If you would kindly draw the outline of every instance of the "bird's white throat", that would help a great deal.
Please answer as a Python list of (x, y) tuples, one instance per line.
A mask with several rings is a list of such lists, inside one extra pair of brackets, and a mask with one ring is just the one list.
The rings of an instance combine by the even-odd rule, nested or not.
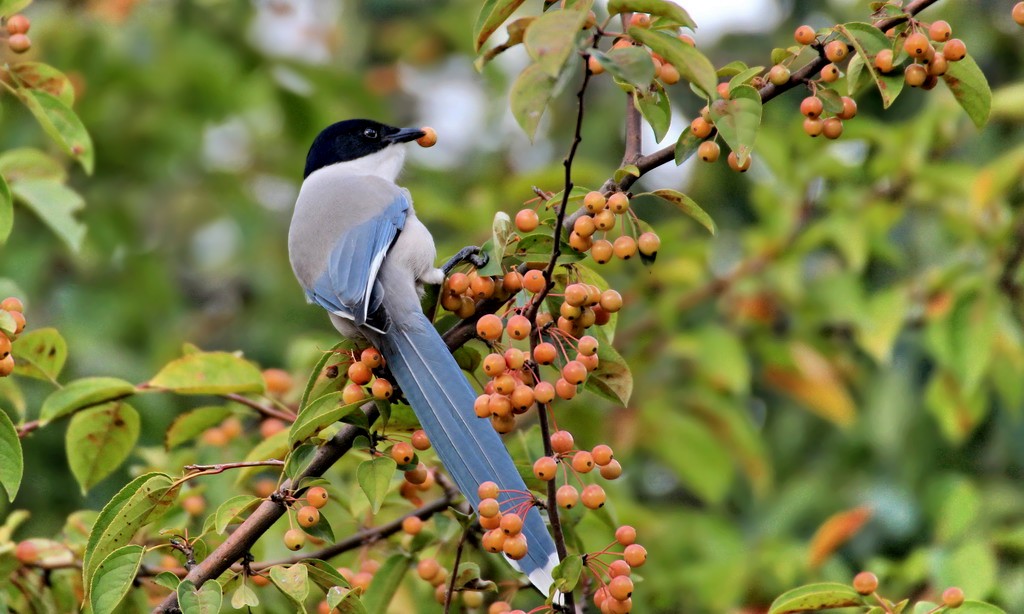
[(404, 146), (396, 144), (377, 152), (357, 159), (336, 163), (317, 170), (312, 174), (328, 172), (332, 175), (356, 175), (363, 176), (370, 175), (380, 177), (393, 183), (403, 168), (406, 151)]

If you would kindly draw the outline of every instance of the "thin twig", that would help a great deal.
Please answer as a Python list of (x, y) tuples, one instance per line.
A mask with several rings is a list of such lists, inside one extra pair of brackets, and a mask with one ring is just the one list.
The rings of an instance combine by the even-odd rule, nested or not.
[(277, 409), (268, 405), (263, 404), (239, 394), (233, 393), (221, 395), (225, 399), (244, 405), (253, 409), (266, 417), (279, 419), (288, 423), (294, 422), (296, 418), (295, 414)]
[(41, 426), (40, 420), (32, 420), (21, 425), (17, 430), (19, 439), (22, 439)]
[(269, 460), (255, 461), (237, 462), (209, 465), (201, 465), (193, 464), (182, 467), (189, 474), (185, 477), (192, 478), (201, 475), (212, 475), (221, 473), (226, 470), (238, 468), (265, 466), (284, 466), (284, 461), (277, 459), (267, 459)]
[(461, 535), (458, 543), (452, 570), (450, 577), (448, 590), (445, 596), (444, 610), (444, 614), (449, 614), (452, 600), (455, 588), (455, 584), (458, 577), (458, 569), (460, 564), (463, 551), (467, 537), (472, 530), (471, 525), (465, 527)]

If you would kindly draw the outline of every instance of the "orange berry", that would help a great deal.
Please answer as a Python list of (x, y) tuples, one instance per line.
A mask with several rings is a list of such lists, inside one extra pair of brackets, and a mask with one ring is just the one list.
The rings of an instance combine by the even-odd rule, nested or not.
[(582, 449), (574, 454), (571, 462), (573, 469), (579, 473), (589, 473), (593, 468), (595, 464), (591, 453)]
[(824, 51), (827, 59), (831, 62), (837, 63), (842, 61), (847, 57), (849, 50), (847, 45), (844, 41), (834, 40), (825, 45)]
[(573, 231), (581, 237), (585, 239), (591, 237), (596, 231), (596, 225), (593, 217), (587, 215), (583, 215), (574, 222)]
[(953, 38), (946, 42), (942, 51), (946, 60), (953, 62), (959, 61), (965, 58), (967, 54), (967, 49), (965, 43), (959, 39)]
[(633, 583), (629, 576), (621, 575), (612, 578), (608, 585), (609, 594), (612, 598), (623, 601), (631, 597), (633, 590)]
[(607, 464), (600, 467), (599, 472), (604, 479), (610, 480), (614, 480), (621, 476), (622, 472), (621, 464), (617, 460), (613, 459)]
[(499, 528), (508, 536), (513, 536), (522, 532), (523, 524), (523, 519), (516, 514), (504, 514), (500, 521)]
[(597, 213), (604, 210), (607, 205), (607, 199), (600, 191), (590, 191), (584, 197), (583, 204), (589, 213)]
[(233, 440), (243, 433), (244, 428), (240, 420), (237, 417), (233, 416), (226, 419), (221, 423), (220, 427), (228, 438), (229, 440)]
[(288, 393), (292, 388), (294, 384), (292, 376), (286, 371), (282, 369), (271, 368), (263, 371), (262, 376), (267, 393), (273, 395), (282, 396)]
[(481, 500), (477, 507), (478, 514), (482, 517), (494, 517), (500, 515), (500, 507), (498, 501), (494, 498), (489, 497)]
[(482, 365), (484, 373), (493, 378), (499, 376), (505, 372), (507, 365), (505, 358), (502, 354), (493, 353), (485, 356)]
[(307, 491), (305, 496), (308, 504), (316, 508), (322, 508), (329, 501), (329, 495), (325, 488), (318, 486), (314, 486)]
[(401, 524), (403, 532), (410, 535), (417, 535), (422, 531), (424, 523), (422, 519), (417, 516), (408, 516), (403, 519)]
[(557, 350), (553, 344), (549, 342), (541, 342), (533, 349), (533, 357), (536, 362), (541, 365), (545, 365), (552, 364), (555, 360), (557, 356)]
[(923, 33), (917, 32), (909, 34), (904, 42), (904, 49), (911, 58), (922, 59), (926, 56), (931, 45), (927, 37)]
[(437, 143), (437, 135), (435, 129), (428, 127), (424, 127), (420, 129), (424, 132), (424, 135), (416, 140), (416, 143), (422, 147), (427, 148), (431, 147)]
[(503, 601), (496, 601), (491, 604), (487, 610), (487, 614), (509, 614), (511, 611), (511, 606), (507, 602)]
[(11, 354), (12, 344), (9, 338), (4, 333), (0, 333), (0, 359), (6, 358)]
[(946, 60), (945, 56), (941, 54), (936, 54), (928, 64), (928, 74), (931, 76), (943, 76), (948, 70), (948, 60)]
[(854, 578), (852, 584), (853, 588), (861, 595), (869, 595), (875, 592), (879, 586), (879, 582), (877, 576), (870, 572), (865, 571), (857, 574)]
[[(222, 429), (215, 427), (205, 431), (202, 436), (202, 441), (208, 445), (216, 447), (221, 447), (227, 445), (229, 439)], [(12, 355), (0, 362), (0, 376), (2, 376), (4, 369), (3, 364), (10, 360), (11, 370), (13, 370), (14, 361)]]
[(964, 591), (958, 587), (951, 587), (942, 592), (942, 597), (943, 605), (950, 608), (955, 609), (960, 607), (964, 603), (965, 597)]
[(604, 264), (610, 261), (612, 258), (614, 250), (612, 243), (604, 239), (601, 239), (594, 242), (590, 250), (591, 255), (595, 262), (599, 264)]
[(522, 232), (531, 232), (537, 228), (539, 224), (539, 217), (536, 211), (532, 209), (521, 209), (515, 217), (515, 224), (518, 230)]
[(625, 548), (623, 553), (624, 559), (631, 568), (636, 568), (641, 566), (646, 562), (647, 552), (645, 548), (638, 544), (631, 544)]
[(815, 96), (808, 96), (801, 101), (800, 108), (800, 113), (809, 118), (818, 118), (824, 110), (824, 106), (822, 100)]
[(533, 468), (533, 472), (536, 477), (543, 481), (549, 481), (555, 478), (557, 474), (557, 461), (553, 458), (548, 456), (544, 456), (535, 461)]
[(777, 86), (781, 86), (789, 81), (791, 73), (789, 68), (780, 64), (774, 66), (769, 70), (768, 77), (769, 82)]
[(560, 377), (555, 384), (555, 391), (558, 397), (564, 400), (569, 400), (575, 397), (577, 393), (576, 385), (570, 383)]
[(905, 70), (905, 80), (906, 84), (912, 87), (919, 87), (924, 84), (927, 77), (927, 69), (923, 66), (919, 64), (909, 64)]
[(584, 382), (587, 376), (588, 372), (585, 366), (578, 361), (573, 360), (566, 363), (566, 364), (561, 371), (562, 377), (568, 382), (572, 384), (580, 384)]
[(820, 77), (823, 82), (830, 83), (837, 81), (840, 76), (840, 71), (837, 65), (833, 63), (828, 63), (820, 70)]
[(658, 78), (666, 85), (673, 85), (677, 83), (681, 80), (681, 75), (678, 69), (673, 64), (665, 62), (661, 67), (657, 74)]
[(697, 152), (698, 156), (702, 161), (712, 163), (718, 160), (720, 153), (720, 147), (718, 143), (714, 141), (704, 141), (699, 146)]
[(15, 328), (13, 334), (16, 336), (21, 334), (25, 328), (27, 323), (25, 317), (22, 312), (16, 311), (9, 311), (9, 314), (15, 323)]
[(388, 380), (381, 378), (376, 378), (371, 387), (371, 393), (374, 398), (380, 400), (385, 400), (390, 399), (394, 392), (393, 385)]
[(744, 164), (740, 166), (738, 158), (735, 152), (730, 152), (728, 156), (727, 160), (731, 169), (737, 172), (745, 172), (749, 169), (752, 162), (752, 156), (748, 155)]
[(357, 403), (366, 399), (368, 395), (367, 394), (363, 387), (353, 383), (345, 386), (342, 391), (342, 399), (345, 404), (350, 404)]
[(538, 382), (534, 388), (534, 398), (537, 403), (544, 404), (550, 403), (554, 398), (556, 394), (555, 388), (551, 383), (544, 381)]
[(519, 382), (514, 388), (512, 393), (509, 398), (514, 413), (517, 414), (525, 413), (529, 408), (533, 406), (535, 399), (533, 388)]
[(493, 314), (485, 314), (477, 321), (476, 326), (477, 334), (482, 338), (488, 340), (496, 340), (500, 338), (504, 327), (501, 318)]
[(594, 218), (595, 225), (598, 230), (605, 231), (611, 230), (615, 226), (616, 220), (615, 215), (609, 208), (596, 214)]
[(809, 117), (804, 119), (803, 124), (803, 131), (809, 136), (813, 138), (821, 135), (824, 123), (822, 119), (818, 118), (811, 118)]
[(485, 392), (477, 397), (474, 402), (474, 412), (477, 417), (482, 418), (489, 418), (492, 414), (489, 404), (490, 402), (490, 394)]
[[(629, 198), (624, 192), (615, 192), (607, 198), (607, 208), (617, 215), (623, 213), (629, 209)], [(601, 228), (600, 223), (597, 228)]]
[(1019, 26), (1024, 26), (1024, 2), (1017, 2), (1013, 7), (1011, 13), (1012, 18)]
[(418, 486), (425, 484), (430, 476), (429, 472), (425, 464), (419, 463), (415, 469), (405, 471), (403, 475), (404, 479), (411, 484)]
[(579, 500), (579, 493), (575, 487), (569, 484), (565, 484), (557, 489), (556, 494), (556, 501), (557, 505), (565, 509), (571, 509), (576, 506)]
[[(600, 304), (601, 308), (609, 313), (615, 313), (621, 309), (623, 301), (620, 293), (613, 289), (608, 289), (601, 293)], [(660, 239), (652, 232), (642, 233), (638, 240), (638, 247), (641, 253), (648, 256), (656, 253), (660, 245)]]
[(15, 548), (14, 553), (16, 559), (23, 564), (29, 565), (36, 563), (39, 558), (39, 550), (35, 543), (30, 540), (25, 540), (18, 543)]
[(481, 300), (492, 297), (497, 286), (492, 278), (483, 276), (476, 276), (471, 279), (470, 286), (470, 295), (477, 300)]
[(511, 374), (503, 374), (494, 379), (494, 386), (495, 392), (499, 395), (508, 396), (513, 392), (517, 384), (516, 380)]
[(605, 444), (598, 444), (592, 449), (591, 453), (595, 464), (602, 466), (608, 465), (613, 459), (613, 451), (611, 447)]
[(708, 137), (711, 133), (714, 125), (702, 117), (698, 116), (692, 120), (690, 125), (691, 133), (696, 137), (702, 139)]
[(31, 39), (25, 34), (12, 34), (8, 39), (8, 45), (11, 50), (16, 53), (23, 53), (27, 51), (31, 48)]
[(429, 439), (425, 431), (420, 429), (413, 432), (411, 438), (411, 443), (414, 448), (419, 451), (424, 451), (430, 448), (431, 446)]
[(651, 24), (651, 19), (649, 15), (642, 13), (633, 13), (628, 24), (633, 27), (644, 28), (649, 28)]
[(694, 39), (690, 36), (686, 34), (680, 34), (677, 38), (685, 44), (691, 47), (695, 47), (696, 45)]
[(602, 487), (596, 484), (590, 484), (585, 487), (581, 494), (581, 500), (584, 506), (590, 509), (599, 509), (605, 504), (606, 498), (606, 494)]
[(629, 576), (631, 573), (631, 567), (623, 559), (618, 559), (609, 563), (608, 574), (610, 578), (621, 576)]
[(347, 371), (348, 379), (361, 386), (368, 384), (371, 380), (373, 376), (371, 369), (364, 363), (360, 361), (357, 361), (350, 364)]
[(891, 49), (883, 49), (875, 56), (874, 63), (875, 67), (883, 73), (887, 73), (892, 71), (894, 66), (894, 57)]
[(509, 294), (514, 294), (523, 288), (522, 281), (522, 276), (518, 271), (513, 269), (505, 274), (502, 279), (502, 289)]
[(814, 42), (816, 35), (814, 29), (807, 25), (801, 25), (794, 31), (794, 38), (797, 43), (801, 45), (808, 45)]
[(636, 541), (637, 533), (635, 528), (629, 525), (624, 525), (617, 528), (615, 532), (615, 536), (616, 542), (623, 546), (628, 546), (634, 544)]
[(506, 418), (510, 417), (512, 414), (512, 405), (510, 399), (504, 395), (499, 393), (495, 393), (489, 396), (488, 406), (491, 416), (491, 417)]
[(7, 32), (11, 35), (20, 34), (25, 34), (29, 31), (31, 24), (30, 20), (22, 14), (17, 14), (8, 18), (6, 25)]
[(523, 287), (528, 291), (532, 293), (540, 293), (546, 286), (546, 280), (543, 271), (537, 269), (533, 269), (526, 272), (523, 277)]
[(376, 369), (382, 367), (384, 364), (384, 359), (380, 352), (375, 348), (371, 347), (367, 347), (360, 353), (360, 361), (370, 369)]
[(415, 452), (411, 444), (404, 442), (399, 442), (392, 446), (390, 453), (391, 457), (400, 465), (406, 465), (411, 463), (415, 457)]
[(518, 314), (510, 317), (507, 324), (506, 330), (508, 334), (512, 339), (521, 340), (529, 336), (532, 327), (528, 318), (522, 315)]
[(437, 575), (441, 568), (436, 559), (430, 558), (426, 558), (420, 560), (417, 564), (417, 573), (420, 578), (425, 581), (430, 581)]
[(952, 33), (950, 24), (944, 20), (938, 20), (931, 24), (928, 30), (928, 34), (930, 39), (936, 42), (947, 42), (951, 37)]
[(320, 519), (320, 514), (319, 509), (311, 505), (306, 505), (299, 509), (297, 513), (297, 521), (300, 526), (304, 528), (309, 528), (317, 525)]
[(500, 492), (499, 487), (494, 481), (484, 481), (478, 487), (478, 491), (477, 493), (480, 499), (496, 499)]
[(470, 283), (469, 276), (464, 273), (456, 272), (451, 275), (447, 280), (448, 288), (454, 293), (459, 294), (463, 293), (469, 289)]
[(730, 99), (731, 92), (730, 88), (730, 84), (727, 82), (723, 82), (718, 84), (716, 90), (719, 97), (725, 100)]
[(285, 532), (283, 539), (284, 543), (289, 550), (297, 551), (302, 548), (305, 543), (306, 537), (305, 533), (299, 529), (290, 529)]
[(182, 500), (182, 508), (189, 516), (199, 516), (206, 510), (206, 501), (202, 495), (191, 495)]
[(842, 120), (837, 117), (831, 117), (824, 120), (822, 132), (826, 138), (833, 140), (838, 138), (841, 136), (843, 129), (843, 125)]
[(511, 560), (520, 560), (526, 556), (528, 549), (526, 534), (520, 533), (518, 534), (506, 537), (502, 546), (502, 550)]
[(602, 66), (597, 58), (593, 56), (587, 56), (587, 65), (588, 69), (592, 74), (597, 75), (601, 74), (605, 71), (603, 66)]
[(857, 112), (857, 104), (855, 100), (847, 96), (843, 96), (841, 99), (843, 106), (843, 110), (835, 115), (842, 120), (849, 120), (856, 116)]
[(627, 260), (633, 257), (637, 252), (637, 241), (628, 235), (622, 235), (617, 237), (613, 243), (613, 251), (615, 256), (623, 260)]
[(0, 309), (2, 309), (11, 312), (17, 312), (24, 313), (24, 306), (21, 300), (15, 297), (9, 297), (0, 302)]

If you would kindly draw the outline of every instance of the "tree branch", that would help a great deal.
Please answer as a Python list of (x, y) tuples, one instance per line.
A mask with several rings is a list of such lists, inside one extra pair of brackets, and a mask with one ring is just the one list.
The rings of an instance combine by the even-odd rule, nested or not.
[(267, 405), (258, 402), (236, 393), (220, 395), (226, 399), (244, 405), (253, 409), (262, 415), (269, 418), (276, 418), (290, 424), (295, 421), (296, 417), (294, 413), (282, 411)]

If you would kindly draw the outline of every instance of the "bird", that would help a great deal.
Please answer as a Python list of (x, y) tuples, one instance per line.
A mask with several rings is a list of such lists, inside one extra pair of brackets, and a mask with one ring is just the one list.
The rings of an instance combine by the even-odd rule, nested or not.
[[(399, 128), (368, 119), (351, 119), (332, 124), (318, 134), (310, 147), (288, 234), (288, 249), (291, 265), (308, 301), (326, 310), (334, 327), (345, 337), (366, 342), (377, 348), (452, 480), (475, 509), (479, 504), (478, 485), (488, 480), (498, 484), (503, 511), (515, 503), (509, 500), (529, 492), (501, 439), (487, 420), (477, 419), (472, 406), (477, 396), (434, 326), (420, 307), (425, 285), (442, 284), (446, 271), (435, 267), (436, 249), (430, 230), (416, 217), (410, 192), (395, 182), (403, 167), (407, 144), (426, 135), (421, 128)], [(523, 521), (529, 552), (520, 561), (507, 560), (544, 594), (552, 595), (552, 572), (559, 561), (555, 544), (536, 506), (531, 506)], [(463, 250), (444, 268), (448, 268), (476, 250)]]

